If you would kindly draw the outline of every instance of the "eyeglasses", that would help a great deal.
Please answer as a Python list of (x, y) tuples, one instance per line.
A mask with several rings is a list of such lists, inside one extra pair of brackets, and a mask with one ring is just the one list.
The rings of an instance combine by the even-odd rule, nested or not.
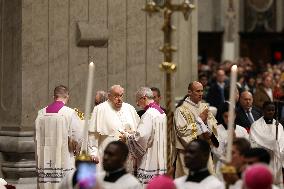
[(122, 94), (121, 95), (115, 94), (117, 95), (111, 95), (115, 98), (113, 99), (121, 99), (125, 96)]

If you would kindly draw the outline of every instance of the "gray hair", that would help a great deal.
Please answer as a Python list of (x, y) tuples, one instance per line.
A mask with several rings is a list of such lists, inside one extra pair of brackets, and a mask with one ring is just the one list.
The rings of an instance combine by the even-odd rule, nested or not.
[(124, 92), (124, 88), (119, 85), (114, 85), (110, 87), (108, 91), (109, 94), (111, 94), (115, 88), (119, 88), (123, 90)]
[(99, 97), (99, 101), (97, 103), (95, 100), (95, 105), (97, 105), (101, 103), (106, 101), (107, 99), (108, 101), (108, 94), (104, 91), (97, 91), (95, 96), (98, 96)]
[(137, 90), (136, 94), (136, 98), (140, 98), (145, 96), (146, 97), (149, 99), (153, 99), (154, 98), (153, 93), (151, 89), (147, 87), (141, 87)]

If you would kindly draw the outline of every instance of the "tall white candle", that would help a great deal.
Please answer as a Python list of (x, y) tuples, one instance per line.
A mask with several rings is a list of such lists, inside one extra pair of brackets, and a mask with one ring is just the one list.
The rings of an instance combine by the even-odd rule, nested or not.
[(86, 96), (85, 103), (85, 110), (84, 115), (85, 119), (84, 126), (84, 138), (82, 147), (82, 151), (88, 152), (87, 151), (88, 134), (89, 126), (89, 122), (91, 110), (92, 95), (93, 85), (93, 81), (95, 66), (93, 62), (90, 62), (89, 67), (88, 79), (87, 84)]
[(229, 110), (228, 124), (228, 128), (227, 133), (228, 131), (227, 146), (226, 159), (228, 163), (231, 162), (232, 158), (232, 148), (233, 142), (234, 124), (234, 117), (235, 111), (234, 113), (235, 105), (236, 88), (237, 74), (237, 66), (235, 65), (233, 65), (231, 69), (230, 86), (230, 95), (229, 99), (230, 103)]

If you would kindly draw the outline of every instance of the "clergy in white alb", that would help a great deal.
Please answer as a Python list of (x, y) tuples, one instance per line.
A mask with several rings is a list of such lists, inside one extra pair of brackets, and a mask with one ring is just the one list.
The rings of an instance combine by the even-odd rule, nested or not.
[[(218, 148), (213, 148), (212, 151), (213, 152), (215, 161), (217, 161), (216, 166), (216, 173), (219, 179), (223, 180), (222, 172), (221, 174), (220, 170), (223, 164), (222, 161), (225, 159), (227, 146), (228, 140), (228, 125), (229, 109), (230, 103), (226, 101), (220, 107), (219, 112), (221, 117), (220, 118), (220, 123), (217, 128), (218, 137), (217, 138), (219, 142), (219, 144)], [(241, 138), (249, 139), (249, 136), (246, 129), (245, 128), (235, 124), (234, 137)]]
[[(284, 159), (284, 135), (283, 126), (279, 123), (277, 123), (273, 117), (275, 113), (275, 105), (271, 102), (265, 102), (263, 105), (263, 117), (254, 122), (251, 126), (250, 135), (250, 140), (252, 147), (260, 147), (266, 149), (269, 153), (271, 157), (270, 166), (273, 172), (274, 178), (274, 184), (280, 187), (283, 187), (283, 178), (282, 171)], [(278, 136), (276, 139), (276, 132), (278, 132)], [(275, 129), (278, 128), (278, 131)]]
[(185, 147), (184, 154), (184, 161), (186, 166), (189, 170), (189, 174), (175, 179), (175, 184), (177, 189), (223, 189), (225, 184), (218, 180), (218, 178), (213, 175), (210, 174), (207, 167), (207, 164), (210, 153), (210, 147), (207, 141), (206, 141), (202, 139), (196, 139), (192, 141)]
[[(217, 136), (217, 122), (215, 118), (211, 112), (210, 112), (206, 103), (202, 103), (203, 87), (201, 83), (195, 81), (190, 83), (188, 87), (188, 93), (189, 97), (186, 98), (182, 104), (182, 105), (177, 108), (174, 115), (174, 121), (176, 137), (176, 153), (174, 165), (176, 166), (175, 171), (175, 176), (179, 177), (187, 174), (187, 170), (184, 163), (183, 159), (184, 149), (187, 144), (193, 140), (200, 137), (207, 139), (211, 144), (218, 145), (218, 140), (214, 137)], [(213, 171), (213, 164), (210, 156), (208, 165), (211, 171)]]
[(167, 161), (166, 150), (167, 142), (166, 133), (167, 129), (166, 124), (166, 115), (159, 105), (156, 104), (153, 99), (153, 93), (150, 88), (146, 87), (140, 87), (136, 93), (136, 97), (137, 105), (145, 110), (145, 112), (142, 116), (140, 122), (136, 131), (130, 134), (126, 133), (121, 137), (126, 137), (126, 142), (129, 148), (130, 154), (135, 158), (136, 162), (135, 174), (140, 182), (145, 186), (154, 176), (158, 175), (162, 175), (166, 173)]
[(61, 180), (66, 174), (74, 169), (75, 163), (74, 154), (79, 152), (83, 137), (83, 125), (75, 110), (65, 106), (69, 98), (69, 92), (67, 87), (60, 85), (55, 88), (54, 93), (54, 102), (39, 111), (35, 123), (35, 136), (36, 152), (37, 174), (38, 188), (42, 189), (51, 188), (57, 188)]
[[(123, 102), (124, 89), (120, 85), (115, 85), (110, 88), (108, 96), (108, 100), (94, 107), (94, 108), (90, 122), (89, 133), (89, 150), (91, 155), (95, 158), (95, 157), (99, 159), (99, 163), (98, 165), (102, 171), (101, 164), (102, 158), (105, 147), (112, 141), (119, 140), (120, 130), (135, 131), (137, 127), (138, 123), (140, 119), (134, 107), (129, 104)], [(128, 163), (131, 164), (130, 160)]]

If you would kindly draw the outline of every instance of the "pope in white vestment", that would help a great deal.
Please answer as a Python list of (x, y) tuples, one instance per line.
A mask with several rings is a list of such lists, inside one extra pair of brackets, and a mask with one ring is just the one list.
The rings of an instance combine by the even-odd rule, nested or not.
[(35, 123), (35, 131), (36, 156), (38, 180), (38, 188), (43, 189), (50, 189), (57, 188), (61, 180), (66, 174), (74, 169), (75, 163), (74, 153), (78, 153), (81, 143), (82, 143), (83, 125), (75, 110), (64, 105), (69, 99), (68, 90), (63, 86), (59, 86), (55, 88), (55, 100), (53, 103), (39, 111)]
[(115, 140), (119, 140), (120, 131), (124, 130), (131, 131), (135, 131), (137, 127), (138, 123), (140, 119), (134, 107), (129, 104), (122, 102), (124, 90), (120, 85), (115, 85), (111, 87), (109, 94), (109, 99), (106, 101), (94, 107), (90, 123), (89, 132), (89, 146), (90, 154), (99, 158), (99, 169), (102, 170), (101, 165), (103, 153), (105, 148), (110, 142)]

